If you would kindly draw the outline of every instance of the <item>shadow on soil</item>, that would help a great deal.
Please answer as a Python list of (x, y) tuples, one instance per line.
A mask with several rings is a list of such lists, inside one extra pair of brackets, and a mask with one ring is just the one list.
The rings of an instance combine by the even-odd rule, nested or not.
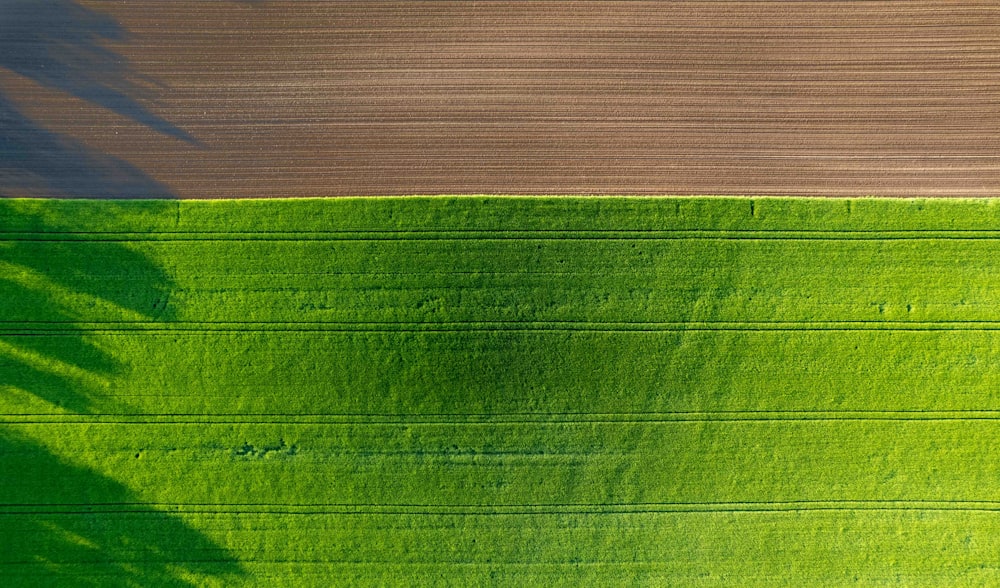
[(95, 197), (118, 198), (168, 198), (173, 196), (168, 189), (131, 164), (87, 147), (75, 139), (51, 132), (22, 114), (10, 100), (0, 92), (0, 196), (31, 196), (77, 198)]
[[(232, 582), (243, 570), (230, 554), (176, 516), (142, 503), (138, 492), (103, 474), (75, 463), (77, 456), (54, 452), (46, 445), (47, 426), (24, 423), (35, 415), (106, 413), (127, 410), (108, 395), (115, 378), (122, 378), (124, 368), (83, 323), (105, 320), (161, 321), (172, 317), (167, 298), (172, 286), (168, 275), (133, 245), (116, 242), (72, 242), (51, 235), (50, 210), (0, 198), (0, 227), (19, 233), (0, 235), (0, 419), (0, 475), (0, 577), (3, 585), (76, 586), (107, 585), (197, 585)], [(145, 93), (155, 82), (138, 78), (107, 43), (124, 40), (127, 32), (112, 18), (70, 0), (0, 0), (0, 67), (7, 79), (22, 80), (89, 102), (169, 136), (197, 145), (192, 136), (144, 107)], [(170, 198), (170, 191), (136, 167), (53, 131), (24, 114), (0, 82), (0, 196)]]
[[(112, 42), (124, 41), (128, 34), (113, 18), (69, 0), (0, 0), (0, 68), (11, 76), (91, 104), (122, 116), (162, 134), (198, 146), (197, 141), (187, 132), (152, 112), (145, 106), (157, 85), (155, 81), (144, 78), (131, 69), (127, 61), (107, 45)], [(78, 140), (52, 131), (23, 113), (11, 98), (9, 90), (0, 84), (0, 196), (24, 195), (53, 197), (172, 198), (168, 189), (131, 164), (86, 146)]]
[(43, 86), (63, 92), (131, 119), (162, 134), (195, 144), (195, 139), (185, 131), (153, 113), (143, 105), (142, 99), (151, 97), (147, 88), (156, 88), (156, 81), (136, 74), (120, 54), (108, 47), (106, 43), (127, 41), (127, 31), (111, 17), (70, 0), (0, 0), (0, 10), (4, 16), (0, 22), (0, 66)]

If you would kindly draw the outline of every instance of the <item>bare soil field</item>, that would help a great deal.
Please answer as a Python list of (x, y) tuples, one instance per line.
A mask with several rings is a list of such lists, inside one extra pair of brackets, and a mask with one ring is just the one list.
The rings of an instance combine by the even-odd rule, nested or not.
[(721, 194), (941, 196), (994, 196), (1000, 187), (997, 132), (1000, 119), (1000, 7), (994, 2), (451, 2), (131, 1), (5, 0), (0, 51), (0, 196), (207, 198), (459, 193), (534, 194)]

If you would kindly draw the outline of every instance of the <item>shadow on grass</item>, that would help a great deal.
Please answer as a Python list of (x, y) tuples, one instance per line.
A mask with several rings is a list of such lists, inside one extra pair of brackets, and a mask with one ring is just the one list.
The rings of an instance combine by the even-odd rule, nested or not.
[(221, 584), (237, 581), (241, 568), (226, 551), (186, 524), (178, 517), (141, 504), (133, 492), (121, 484), (93, 471), (62, 460), (38, 443), (8, 430), (0, 433), (0, 458), (5, 478), (0, 487), (0, 573), (4, 586), (95, 586), (118, 585), (149, 586), (178, 585), (201, 586), (210, 578)]
[[(46, 233), (45, 221), (40, 215), (28, 212), (16, 201), (0, 199), (0, 227), (30, 228), (30, 232), (7, 232), (0, 241), (0, 359), (1, 385), (8, 389), (7, 410), (12, 409), (10, 394), (20, 394), (25, 403), (47, 410), (66, 410), (77, 413), (120, 412), (127, 408), (111, 400), (105, 393), (109, 380), (123, 368), (83, 324), (90, 323), (167, 321), (175, 316), (168, 297), (173, 285), (165, 272), (142, 253), (121, 242), (63, 241), (59, 235)], [(172, 204), (164, 202), (163, 207), (172, 209)]]
[[(178, 517), (143, 503), (140, 494), (105, 475), (73, 462), (82, 456), (55, 454), (45, 446), (50, 433), (50, 425), (37, 424), (38, 419), (61, 420), (61, 416), (128, 412), (129, 408), (109, 394), (110, 383), (123, 378), (125, 368), (105, 338), (94, 336), (93, 330), (106, 322), (158, 322), (174, 317), (168, 297), (173, 285), (168, 274), (132, 244), (109, 241), (69, 241), (47, 229), (42, 213), (51, 207), (41, 206), (29, 213), (24, 201), (0, 200), (0, 392), (0, 419), (7, 423), (0, 425), (0, 544), (0, 576), (6, 585), (82, 586), (115, 584), (142, 585), (202, 585), (210, 578), (224, 584), (237, 578), (242, 568), (231, 555)], [(95, 434), (91, 429), (73, 434)]]

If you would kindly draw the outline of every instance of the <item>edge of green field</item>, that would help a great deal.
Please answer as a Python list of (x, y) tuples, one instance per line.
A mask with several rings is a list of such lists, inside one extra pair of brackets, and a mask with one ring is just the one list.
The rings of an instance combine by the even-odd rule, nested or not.
[(924, 199), (667, 196), (439, 196), (253, 200), (0, 200), (0, 310), (7, 329), (0, 333), (0, 471), (16, 482), (0, 485), (0, 567), (5, 585), (262, 585), (683, 585), (698, 586), (989, 585), (996, 582), (1000, 512), (1000, 395), (1000, 199)]
[(806, 197), (622, 196), (383, 196), (332, 198), (209, 200), (81, 200), (8, 199), (0, 212), (0, 232), (148, 232), (152, 231), (215, 232), (223, 225), (227, 232), (379, 231), (438, 230), (488, 231), (515, 227), (519, 230), (558, 230), (627, 231), (661, 230), (808, 231), (843, 232), (857, 231), (988, 230), (1000, 227), (1000, 199), (980, 198), (933, 199), (927, 198), (874, 198), (841, 199)]

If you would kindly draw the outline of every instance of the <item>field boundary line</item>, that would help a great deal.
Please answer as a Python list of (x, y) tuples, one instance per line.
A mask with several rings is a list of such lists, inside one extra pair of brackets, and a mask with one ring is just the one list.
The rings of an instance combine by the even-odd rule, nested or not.
[(564, 412), (455, 414), (441, 413), (413, 414), (367, 413), (148, 413), (87, 415), (48, 413), (0, 413), (0, 423), (14, 425), (60, 424), (69, 425), (203, 425), (207, 424), (379, 426), (439, 425), (446, 426), (517, 425), (638, 424), (761, 422), (860, 421), (1000, 421), (1000, 410), (815, 410), (669, 411), (602, 413), (568, 413)]
[(171, 514), (202, 515), (366, 515), (488, 516), (507, 515), (583, 515), (767, 513), (821, 511), (917, 511), (1000, 512), (1000, 501), (942, 500), (794, 500), (788, 501), (652, 502), (630, 503), (574, 503), (481, 505), (345, 503), (176, 503), (139, 502), (125, 503), (0, 504), (0, 517), (14, 516), (136, 514), (159, 515)]
[(47, 242), (139, 242), (184, 241), (419, 241), (488, 240), (690, 240), (846, 240), (869, 241), (904, 240), (1000, 240), (1000, 230), (990, 229), (862, 229), (837, 230), (817, 229), (704, 229), (697, 228), (675, 229), (537, 229), (425, 229), (375, 230), (349, 229), (333, 231), (308, 230), (304, 231), (46, 231), (0, 231), (0, 241)]
[(432, 322), (410, 321), (257, 321), (249, 322), (227, 321), (117, 321), (95, 322), (57, 321), (0, 321), (0, 335), (15, 336), (29, 336), (134, 333), (184, 333), (301, 332), (306, 333), (335, 332), (482, 332), (487, 331), (670, 332), (746, 331), (750, 332), (791, 331), (1000, 331), (1000, 321), (971, 320), (967, 321), (893, 321), (889, 320), (805, 321), (676, 321), (654, 322), (548, 320), (544, 321), (450, 321)]

